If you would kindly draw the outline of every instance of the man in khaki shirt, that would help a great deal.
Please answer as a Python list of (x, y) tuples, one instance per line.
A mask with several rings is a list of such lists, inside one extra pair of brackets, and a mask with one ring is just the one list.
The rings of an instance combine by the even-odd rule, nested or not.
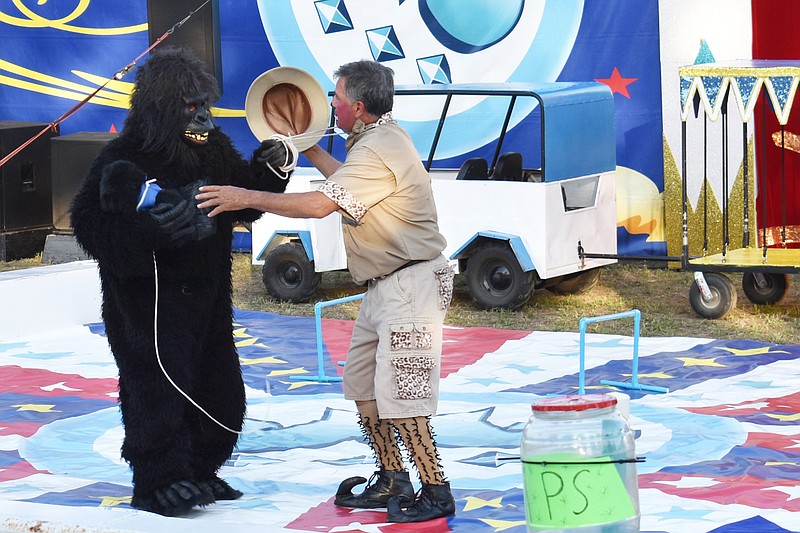
[[(430, 422), (437, 409), (442, 341), (442, 326), (453, 289), (453, 272), (442, 252), (446, 243), (438, 229), (436, 209), (430, 179), (409, 136), (391, 117), (394, 92), (393, 70), (375, 61), (358, 61), (341, 66), (335, 74), (338, 79), (332, 103), (339, 127), (349, 134), (346, 142), (347, 156), (342, 164), (317, 144), (302, 153), (328, 179), (316, 192), (273, 194), (230, 187), (210, 186), (201, 188), (199, 208), (212, 208), (209, 216), (246, 207), (295, 218), (321, 218), (338, 211), (343, 215), (345, 247), (352, 279), (368, 287), (356, 321), (344, 371), (343, 388), (346, 399), (355, 400), (362, 429), (375, 454), (378, 469), (369, 480), (359, 476), (346, 479), (340, 484), (334, 504), (354, 508), (387, 508), (389, 522), (417, 522), (454, 515), (456, 505), (443, 471)], [(419, 473), (421, 488), (416, 496), (395, 435), (400, 437)], [(367, 482), (364, 492), (352, 495), (351, 488)]]

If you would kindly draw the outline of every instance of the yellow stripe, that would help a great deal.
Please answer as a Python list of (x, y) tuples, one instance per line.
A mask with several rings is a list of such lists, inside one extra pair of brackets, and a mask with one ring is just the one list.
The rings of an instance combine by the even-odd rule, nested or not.
[[(13, 87), (58, 97), (79, 101), (83, 100), (87, 96), (85, 94), (49, 87), (8, 77), (0, 74), (0, 84), (4, 84)], [(128, 107), (126, 103), (96, 95), (90, 102), (95, 104), (126, 109)]]
[[(80, 92), (87, 96), (97, 88), (72, 82), (32, 70), (0, 59), (0, 69), (27, 78), (59, 87), (63, 89), (69, 89)], [(98, 96), (112, 100), (124, 100), (127, 108), (128, 94), (122, 95), (104, 90), (98, 92)], [(107, 80), (100, 78), (96, 86), (100, 86)], [(21, 79), (20, 83), (25, 83)]]
[(29, 18), (21, 18), (12, 16), (0, 11), (0, 22), (15, 26), (31, 28), (39, 28), (48, 27), (63, 31), (89, 35), (117, 35), (134, 33), (146, 31), (148, 27), (147, 23), (115, 28), (91, 28), (69, 25), (68, 23), (82, 15), (88, 6), (91, 0), (81, 0), (74, 10), (68, 15), (59, 19), (50, 20), (39, 15), (27, 8), (21, 0), (13, 0), (14, 7)]

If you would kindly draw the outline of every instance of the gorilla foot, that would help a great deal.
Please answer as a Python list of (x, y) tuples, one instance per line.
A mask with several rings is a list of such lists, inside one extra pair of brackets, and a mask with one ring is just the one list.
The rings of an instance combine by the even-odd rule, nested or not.
[(185, 515), (196, 506), (203, 507), (215, 502), (214, 494), (210, 486), (204, 483), (197, 483), (187, 480), (180, 480), (146, 494), (137, 494), (134, 490), (134, 496), (131, 503), (132, 507), (166, 516), (178, 516)]
[(207, 482), (207, 484), (210, 488), (216, 500), (234, 500), (240, 498), (243, 494), (242, 492), (231, 487), (227, 482), (215, 476), (215, 477)]

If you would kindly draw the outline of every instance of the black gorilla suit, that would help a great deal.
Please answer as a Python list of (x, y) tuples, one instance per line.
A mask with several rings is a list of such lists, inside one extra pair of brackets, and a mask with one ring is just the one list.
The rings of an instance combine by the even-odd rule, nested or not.
[[(198, 180), (215, 184), (227, 184), (282, 193), (287, 183), (262, 164), (274, 159), (276, 148), (270, 140), (261, 144), (248, 162), (235, 150), (229, 138), (213, 125), (207, 107), (219, 96), (216, 84), (201, 62), (182, 49), (164, 49), (138, 69), (130, 110), (121, 133), (98, 156), (71, 206), (72, 225), (79, 244), (98, 262), (103, 298), (102, 312), (109, 343), (119, 370), (120, 403), (125, 433), (122, 454), (133, 470), (133, 506), (166, 515), (178, 515), (216, 500), (237, 498), (242, 495), (217, 477), (217, 471), (231, 455), (238, 436), (220, 427), (190, 403), (170, 384), (158, 364), (154, 342), (155, 287), (158, 283), (157, 340), (163, 367), (176, 384), (223, 425), (238, 431), (242, 427), (245, 410), (245, 392), (232, 332), (231, 273), (232, 228), (236, 221), (254, 221), (261, 213), (252, 210), (225, 213), (210, 220), (197, 209), (193, 196)], [(154, 178), (163, 191), (152, 211), (136, 211), (136, 203), (143, 182)]]

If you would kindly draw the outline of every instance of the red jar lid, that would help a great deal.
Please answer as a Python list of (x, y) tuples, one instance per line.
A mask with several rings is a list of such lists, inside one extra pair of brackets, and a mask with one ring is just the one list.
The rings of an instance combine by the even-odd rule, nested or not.
[(591, 394), (587, 395), (574, 395), (556, 396), (543, 399), (532, 404), (532, 410), (540, 412), (551, 412), (555, 411), (568, 412), (581, 411), (611, 407), (617, 404), (617, 399), (613, 396), (606, 394)]

